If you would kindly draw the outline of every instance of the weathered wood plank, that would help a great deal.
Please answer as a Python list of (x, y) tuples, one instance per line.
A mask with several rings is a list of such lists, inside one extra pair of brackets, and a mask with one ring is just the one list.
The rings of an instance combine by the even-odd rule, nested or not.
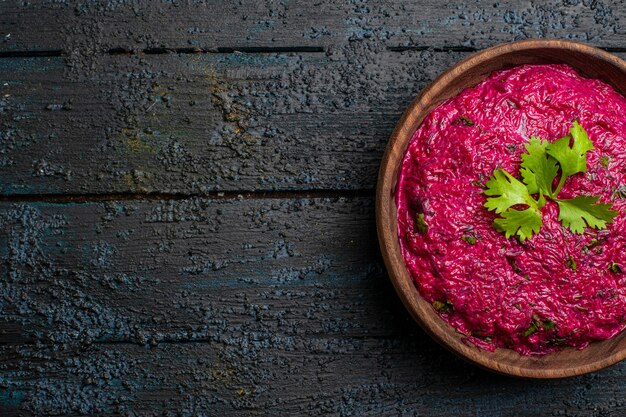
[(441, 71), (462, 57), (463, 53), (442, 54), (425, 51), (398, 53), (355, 46), (334, 54), (254, 54), (149, 55), (142, 57), (104, 56), (93, 62), (94, 68), (75, 68), (62, 58), (6, 58), (0, 60), (0, 189), (3, 194), (139, 192), (204, 193), (212, 191), (296, 189), (371, 189), (375, 183), (378, 166), (387, 140), (403, 109), (422, 88)]
[(429, 81), (468, 53), (440, 53), (429, 51), (392, 52), (357, 43), (334, 54), (187, 54), (149, 55), (140, 57), (102, 56), (87, 69), (73, 67), (62, 58), (5, 58), (0, 61), (0, 193), (6, 194), (162, 192), (202, 194), (217, 191), (297, 190), (318, 189), (373, 189), (378, 168), (388, 138), (403, 109)]
[(301, 199), (138, 201), (74, 204), (0, 204), (0, 265), (4, 278), (0, 282), (0, 341), (0, 412), (4, 415), (203, 415), (409, 415), (434, 414), (513, 416), (562, 415), (583, 416), (592, 411), (614, 417), (622, 410), (626, 364), (587, 377), (534, 384), (487, 374), (454, 358), (418, 329), (401, 306), (380, 266), (373, 224), (373, 205), (370, 197)]
[(0, 284), (0, 315), (2, 319), (0, 341), (9, 345), (26, 341), (79, 345), (102, 341), (129, 341), (141, 344), (152, 344), (164, 341), (192, 341), (231, 342), (244, 335), (276, 336), (275, 342), (287, 347), (309, 337), (389, 337), (403, 333), (394, 325), (397, 311), (403, 312), (382, 269), (378, 254), (371, 198), (357, 197), (348, 199), (255, 200), (213, 201), (198, 199), (175, 201), (115, 202), (82, 204), (57, 204), (37, 203), (0, 205), (0, 267), (4, 278)]
[(322, 0), (313, 3), (304, 0), (284, 2), (248, 0), (228, 3), (216, 1), (142, 1), (132, 2), (104, 1), (55, 2), (43, 1), (24, 2), (15, 0), (0, 2), (0, 51), (63, 49), (68, 52), (99, 52), (118, 47), (133, 49), (164, 47), (174, 48), (263, 47), (330, 46), (356, 40), (377, 40), (389, 45), (458, 46), (483, 47), (510, 40), (532, 37), (556, 37), (580, 40), (608, 47), (626, 47), (624, 36), (626, 32), (622, 22), (626, 13), (621, 0), (591, 1), (587, 0), (561, 1), (553, 0), (541, 2), (506, 0), (473, 0), (458, 2), (441, 2), (436, 0), (367, 2)]
[[(343, 199), (187, 200), (60, 204), (0, 204), (0, 415), (359, 415), (622, 416), (626, 367), (622, 364), (593, 375), (574, 379), (533, 384), (488, 375), (452, 357), (416, 328), (396, 299), (378, 260), (371, 198)], [(619, 1), (492, 2), (480, 1), (458, 3), (422, 2), (269, 2), (159, 2), (0, 2), (0, 53), (9, 56), (17, 51), (64, 50), (64, 58), (0, 59), (0, 189), (2, 194), (166, 192), (183, 194), (217, 191), (315, 189), (371, 189), (387, 137), (404, 106), (431, 79), (465, 54), (389, 53), (388, 46), (480, 47), (528, 36), (555, 36), (583, 40), (609, 48), (624, 48), (623, 7)], [(213, 48), (234, 46), (263, 47), (324, 46), (326, 54), (238, 54), (106, 56), (109, 48)]]
[(161, 344), (151, 348), (129, 345), (96, 345), (80, 350), (57, 351), (44, 347), (22, 346), (0, 348), (0, 375), (2, 379), (0, 409), (3, 416), (77, 415), (186, 416), (215, 415), (242, 416), (300, 416), (304, 415), (375, 416), (452, 415), (461, 417), (486, 416), (536, 417), (557, 415), (575, 417), (623, 415), (626, 366), (621, 364), (592, 375), (557, 381), (528, 382), (489, 374), (462, 362), (436, 346), (425, 336), (407, 340), (368, 339), (359, 341), (327, 338), (310, 339), (306, 345), (287, 349), (276, 345), (271, 337), (249, 334), (239, 339), (240, 347), (221, 343), (201, 344)]

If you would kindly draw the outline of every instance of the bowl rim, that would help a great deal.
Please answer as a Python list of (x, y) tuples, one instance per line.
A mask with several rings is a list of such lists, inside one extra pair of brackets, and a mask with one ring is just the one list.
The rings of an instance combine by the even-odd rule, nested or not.
[[(477, 67), (485, 58), (543, 49), (555, 49), (590, 55), (596, 59), (612, 65), (626, 75), (626, 61), (606, 51), (583, 43), (556, 39), (530, 39), (500, 44), (472, 54), (449, 68), (428, 85), (409, 105), (397, 123), (388, 143), (381, 163), (376, 190), (376, 221), (378, 238), (384, 262), (394, 287), (405, 307), (423, 330), (444, 347), (466, 360), (482, 368), (502, 374), (525, 378), (541, 379), (569, 377), (596, 371), (616, 363), (626, 358), (626, 331), (610, 339), (592, 342), (584, 351), (568, 348), (541, 356), (524, 356), (510, 349), (500, 348), (492, 352), (462, 341), (460, 333), (440, 317), (418, 291), (405, 265), (398, 241), (397, 224), (397, 208), (395, 202), (395, 193), (399, 168), (408, 145), (415, 131), (424, 119), (418, 121), (420, 114), (424, 116), (440, 103), (432, 103), (432, 99), (450, 85), (453, 80), (468, 70)], [(564, 366), (554, 369), (542, 367), (542, 362), (554, 359), (565, 352), (585, 352), (593, 346), (602, 344), (612, 354), (591, 359), (582, 364), (572, 364), (564, 360)]]

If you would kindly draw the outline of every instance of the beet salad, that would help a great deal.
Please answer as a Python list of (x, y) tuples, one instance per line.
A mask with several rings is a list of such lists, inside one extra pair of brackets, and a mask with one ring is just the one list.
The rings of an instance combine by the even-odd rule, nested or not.
[(626, 324), (626, 99), (603, 81), (586, 78), (567, 65), (525, 65), (491, 74), (485, 81), (458, 94), (429, 113), (412, 138), (402, 163), (396, 195), (399, 239), (406, 266), (420, 293), (442, 317), (470, 342), (484, 349), (509, 348), (525, 355), (550, 353), (567, 345), (581, 349), (593, 341), (611, 338), (621, 332)]

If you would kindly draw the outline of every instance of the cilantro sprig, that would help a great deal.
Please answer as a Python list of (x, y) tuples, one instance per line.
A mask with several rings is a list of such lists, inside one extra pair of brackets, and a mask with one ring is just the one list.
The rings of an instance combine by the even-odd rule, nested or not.
[[(574, 120), (570, 134), (551, 143), (533, 136), (525, 146), (526, 151), (521, 157), (522, 161), (520, 169), (521, 181), (502, 169), (494, 169), (493, 176), (487, 181), (484, 193), (489, 197), (484, 205), (488, 209), (502, 216), (494, 220), (494, 227), (508, 238), (516, 235), (522, 242), (539, 232), (543, 223), (540, 209), (546, 204), (546, 198), (555, 201), (559, 208), (559, 219), (564, 227), (568, 228), (574, 233), (582, 234), (586, 226), (603, 230), (616, 216), (617, 212), (611, 209), (611, 204), (598, 203), (599, 197), (582, 195), (569, 199), (559, 199), (558, 195), (568, 178), (573, 175), (586, 172), (587, 168), (586, 153), (595, 148), (586, 132), (578, 122)], [(553, 184), (560, 173), (559, 180), (555, 188)], [(524, 209), (518, 208), (525, 205)]]

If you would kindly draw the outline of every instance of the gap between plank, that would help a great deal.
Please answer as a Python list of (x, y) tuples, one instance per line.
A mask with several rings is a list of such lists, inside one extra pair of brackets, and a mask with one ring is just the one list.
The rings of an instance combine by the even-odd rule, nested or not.
[(137, 193), (80, 194), (26, 194), (0, 195), (0, 202), (15, 203), (35, 202), (64, 204), (71, 203), (85, 203), (115, 201), (157, 201), (186, 200), (196, 198), (211, 200), (243, 200), (266, 199), (294, 199), (317, 198), (341, 198), (373, 197), (375, 193), (373, 189), (338, 190), (330, 189), (315, 189), (317, 190), (241, 191), (231, 191), (207, 193), (163, 193), (159, 192)]
[[(213, 339), (206, 337), (200, 337), (202, 338), (179, 339), (167, 338), (160, 340), (156, 340), (152, 343), (144, 343), (123, 339), (116, 339), (108, 340), (104, 339), (94, 340), (91, 345), (131, 345), (157, 347), (160, 345), (179, 344), (177, 345), (188, 344), (206, 344), (219, 343)], [(395, 340), (404, 339), (405, 335), (393, 333), (389, 335), (369, 335), (365, 334), (361, 335), (352, 335), (348, 337), (353, 340), (388, 340), (392, 339)], [(26, 342), (22, 341), (21, 344), (32, 344), (35, 342)]]
[[(198, 54), (209, 53), (226, 54), (239, 52), (242, 53), (322, 53), (326, 50), (320, 46), (304, 46), (282, 47), (271, 47), (259, 46), (257, 47), (227, 47), (205, 48), (195, 48), (191, 47), (179, 48), (160, 47), (156, 48), (146, 48), (139, 51), (139, 53), (149, 55), (156, 55), (172, 53), (183, 54)], [(132, 50), (118, 47), (107, 50), (110, 55), (134, 55), (137, 53)]]
[(13, 58), (36, 57), (59, 57), (63, 54), (62, 50), (43, 50), (39, 51), (0, 51), (0, 58)]
[[(177, 48), (157, 47), (159, 48), (145, 48), (138, 51), (119, 47), (109, 49), (106, 53), (110, 55), (133, 55), (137, 54), (156, 55), (172, 53), (183, 54), (194, 54), (213, 53), (217, 54), (246, 53), (324, 53), (325, 49), (321, 46), (304, 46), (282, 47), (271, 47), (259, 46), (257, 47), (227, 47), (205, 48), (195, 48), (191, 47)], [(15, 58), (38, 57), (60, 57), (66, 55), (63, 50), (43, 50), (39, 51), (0, 51), (0, 58)]]
[(607, 52), (612, 53), (626, 53), (626, 47), (599, 47), (599, 49), (601, 49)]
[[(387, 49), (392, 52), (419, 51), (425, 51), (429, 50), (435, 52), (465, 52), (470, 53), (479, 51), (487, 48), (480, 48), (461, 46), (452, 46), (436, 47), (421, 45), (407, 45), (405, 46), (389, 46)], [(611, 53), (626, 53), (626, 47), (605, 47), (597, 46), (597, 48), (605, 51)]]
[(417, 45), (413, 46), (410, 45), (406, 46), (389, 46), (387, 49), (392, 52), (418, 51), (423, 51), (430, 50), (434, 52), (445, 52), (443, 53), (452, 52), (476, 52), (480, 50), (478, 48), (461, 46), (447, 46), (441, 47), (423, 46)]
[[(119, 47), (109, 49), (106, 54), (113, 55), (134, 55), (138, 53), (148, 55), (156, 55), (172, 53), (183, 54), (193, 54), (214, 53), (218, 54), (241, 53), (324, 53), (326, 48), (319, 46), (272, 47), (257, 46), (259, 47), (232, 47), (198, 48), (187, 47), (181, 48), (169, 48), (165, 47), (153, 48), (146, 48), (136, 51)], [(420, 45), (406, 45), (404, 46), (390, 46), (386, 48), (392, 52), (421, 51), (431, 51), (440, 53), (457, 52), (465, 52), (469, 53), (479, 51), (484, 48), (480, 48), (461, 46), (452, 46), (436, 47)], [(63, 50), (41, 50), (39, 51), (0, 51), (0, 58), (56, 57), (60, 57), (66, 55)], [(609, 53), (626, 53), (626, 47), (597, 47)]]
[[(205, 336), (200, 338), (183, 339), (167, 338), (150, 342), (144, 343), (126, 339), (98, 339), (81, 346), (110, 345), (130, 345), (156, 347), (163, 345), (204, 344), (208, 344), (217, 343), (212, 339)], [(0, 341), (0, 346), (7, 347), (21, 345), (31, 346), (37, 344), (43, 344), (49, 346), (64, 344), (64, 342), (41, 342), (35, 338), (21, 339), (18, 343)], [(405, 338), (402, 334), (379, 335), (365, 335), (352, 335), (349, 339), (358, 340), (388, 340), (392, 339), (396, 340)]]

